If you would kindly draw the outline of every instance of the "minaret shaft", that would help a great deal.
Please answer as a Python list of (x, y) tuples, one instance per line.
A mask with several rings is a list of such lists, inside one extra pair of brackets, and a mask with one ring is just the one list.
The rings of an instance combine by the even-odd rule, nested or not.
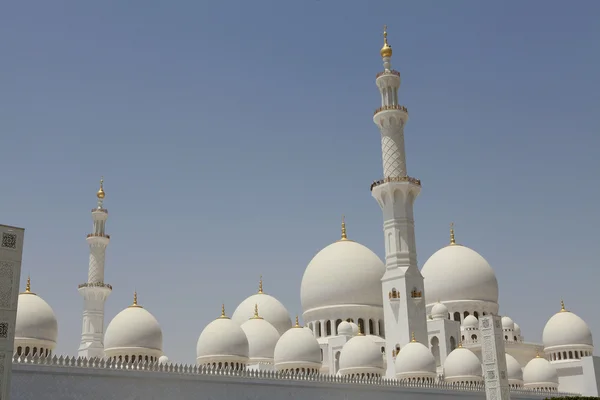
[(101, 187), (97, 194), (98, 200), (98, 207), (92, 210), (93, 230), (87, 237), (90, 250), (88, 273), (88, 279), (86, 283), (79, 285), (79, 291), (84, 299), (84, 303), (81, 341), (78, 354), (80, 357), (99, 358), (104, 358), (104, 346), (103, 342), (104, 330), (104, 314), (105, 302), (113, 288), (104, 282), (105, 256), (106, 250), (111, 237), (105, 233), (105, 224), (109, 214), (102, 206), (105, 195), (101, 181)]
[(401, 81), (400, 73), (391, 69), (391, 48), (387, 42), (387, 33), (384, 33), (384, 46), (381, 51), (384, 63), (384, 71), (377, 75), (376, 83), (381, 95), (381, 106), (376, 110), (373, 118), (381, 133), (383, 173), (383, 178), (371, 186), (372, 194), (382, 209), (385, 246), (385, 254), (386, 272), (382, 279), (382, 290), (384, 310), (387, 368), (386, 376), (390, 378), (395, 377), (395, 357), (399, 349), (411, 341), (413, 331), (415, 340), (428, 346), (428, 340), (423, 282), (423, 278), (417, 266), (417, 259), (413, 207), (421, 188), (420, 181), (407, 175), (405, 147), (404, 142), (404, 128), (408, 118), (407, 108), (398, 104), (398, 93)]

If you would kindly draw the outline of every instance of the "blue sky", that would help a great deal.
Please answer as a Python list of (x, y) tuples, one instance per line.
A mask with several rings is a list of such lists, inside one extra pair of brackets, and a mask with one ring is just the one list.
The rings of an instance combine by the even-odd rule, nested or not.
[(402, 72), (401, 102), (409, 108), (411, 119), (405, 131), (409, 175), (422, 179), (423, 188), (415, 207), (419, 265), (448, 241), (448, 224), (455, 221), (457, 240), (481, 253), (494, 268), (499, 281), (501, 311), (520, 324), (527, 341), (539, 341), (545, 321), (559, 309), (561, 298), (600, 335), (597, 316), (598, 278), (600, 140), (596, 113), (600, 105), (599, 2), (519, 1), (491, 2), (465, 1), (374, 2), (308, 1), (161, 2), (148, 0), (127, 2), (21, 1), (2, 5), (0, 88), (0, 144), (2, 156), (0, 223), (26, 227), (22, 285), (30, 272), (33, 289), (51, 304), (59, 318), (59, 353), (75, 354), (80, 340), (82, 300), (75, 289), (87, 279), (88, 249), (85, 241), (100, 176), (104, 175), (111, 241), (107, 254), (106, 281), (115, 288), (106, 305), (106, 323), (130, 303), (135, 288), (141, 304), (155, 315), (163, 327), (165, 354), (177, 362), (194, 362), (196, 339), (205, 325), (218, 315), (224, 301), (230, 314), (240, 301), (256, 292), (259, 274), (264, 276), (265, 291), (282, 300), (292, 315), (301, 314), (299, 287), (304, 268), (319, 249), (338, 239), (341, 215), (346, 215), (349, 236), (383, 256), (382, 213), (368, 190), (371, 182), (382, 177), (380, 135), (371, 118), (380, 101), (374, 78), (381, 69), (382, 24), (388, 24), (394, 68)]

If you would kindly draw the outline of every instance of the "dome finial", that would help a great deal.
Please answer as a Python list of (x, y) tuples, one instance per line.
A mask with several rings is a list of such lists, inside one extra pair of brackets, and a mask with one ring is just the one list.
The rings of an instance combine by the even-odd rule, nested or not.
[(561, 308), (560, 312), (567, 312), (567, 311), (565, 307), (564, 301), (561, 298)]
[(221, 314), (220, 318), (224, 318), (222, 319), (228, 318), (225, 313), (225, 306), (223, 303), (221, 309)]
[(347, 234), (345, 222), (345, 217), (343, 216), (342, 215), (341, 233), (341, 240), (347, 240)]
[(139, 304), (138, 306), (137, 292), (138, 291), (134, 290), (133, 302), (131, 306), (129, 307), (134, 308), (142, 308)]
[(253, 315), (252, 319), (261, 319), (263, 318), (259, 316), (258, 305), (259, 304), (255, 304), (254, 311), (254, 317)]
[(462, 340), (459, 340), (458, 345), (457, 347), (460, 348), (464, 347), (462, 345)]
[(415, 331), (411, 332), (411, 342), (417, 342), (415, 338), (415, 336), (414, 332)]
[(105, 193), (103, 187), (103, 177), (101, 177), (100, 182), (100, 187), (97, 193), (97, 198), (101, 200), (105, 198)]
[(361, 324), (359, 324), (361, 323), (357, 324), (358, 328), (358, 334), (356, 335), (360, 336), (363, 336), (364, 334), (363, 335), (363, 330)]
[(31, 280), (29, 274), (26, 283), (26, 287), (24, 292), (21, 293), (23, 294), (36, 294), (32, 292), (31, 291)]
[(295, 324), (295, 328), (299, 328), (301, 327), (299, 323), (299, 318), (296, 314)]
[(450, 225), (450, 245), (454, 245), (456, 244), (455, 239), (454, 229), (454, 225), (453, 221)]
[(264, 293), (263, 290), (263, 282), (262, 275), (260, 275), (259, 282), (259, 287), (258, 294), (262, 294)]
[(384, 58), (388, 58), (392, 56), (392, 50), (391, 46), (389, 46), (387, 39), (387, 25), (384, 25), (383, 38), (384, 36), (384, 44), (381, 50), (380, 51), (381, 56)]

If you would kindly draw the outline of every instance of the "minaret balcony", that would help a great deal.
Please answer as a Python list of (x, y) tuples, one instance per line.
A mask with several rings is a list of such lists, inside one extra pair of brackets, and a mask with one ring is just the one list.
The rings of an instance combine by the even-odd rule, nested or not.
[(400, 77), (400, 72), (399, 72), (395, 70), (385, 70), (380, 72), (376, 75), (376, 79), (384, 75), (394, 75)]
[(107, 238), (105, 239), (110, 239), (110, 235), (97, 233), (92, 233), (87, 235), (87, 238), (98, 237)]
[(420, 187), (422, 182), (418, 179), (407, 176), (401, 176), (399, 177), (387, 177), (383, 179), (376, 181), (373, 182), (370, 187), (371, 192), (374, 188), (380, 185), (391, 182), (408, 182), (416, 185)]
[(87, 288), (104, 288), (112, 290), (112, 286), (103, 282), (87, 282), (78, 285), (78, 289)]
[(90, 211), (93, 213), (97, 212), (101, 212), (107, 214), (108, 214), (108, 210), (104, 208), (95, 208)]
[(375, 110), (374, 115), (375, 115), (383, 111), (398, 110), (402, 111), (407, 114), (408, 114), (408, 111), (406, 107), (402, 105), (386, 105), (381, 107), (380, 107)]

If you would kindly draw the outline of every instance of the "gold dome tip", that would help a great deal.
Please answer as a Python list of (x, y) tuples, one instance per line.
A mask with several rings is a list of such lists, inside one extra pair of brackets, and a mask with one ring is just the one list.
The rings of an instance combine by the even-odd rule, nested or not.
[(384, 44), (380, 51), (380, 53), (383, 58), (390, 57), (392, 56), (392, 49), (387, 40), (387, 25), (384, 25), (384, 30), (383, 34), (384, 38)]
[(221, 314), (220, 318), (224, 319), (229, 318), (226, 315), (225, 310), (225, 306), (223, 303), (221, 309)]
[(259, 282), (259, 287), (258, 294), (264, 294), (263, 289), (263, 282), (262, 275), (260, 275)]
[(105, 197), (105, 193), (103, 187), (103, 177), (101, 177), (100, 183), (100, 187), (97, 193), (98, 200), (99, 199), (104, 199)]
[(454, 230), (454, 224), (453, 221), (450, 225), (450, 245), (454, 245), (456, 244)]
[(137, 292), (138, 291), (134, 291), (133, 302), (130, 308), (142, 308), (138, 303)]
[(299, 323), (299, 318), (300, 317), (296, 316), (295, 323), (295, 328), (299, 328), (301, 327)]
[(560, 312), (567, 312), (567, 311), (565, 307), (564, 301), (561, 298), (561, 308)]
[(459, 345), (456, 347), (461, 348), (464, 347), (462, 345), (462, 341), (459, 341), (458, 344)]
[(26, 282), (26, 287), (24, 292), (21, 293), (23, 294), (36, 294), (32, 292), (31, 291), (31, 280), (29, 275)]
[(250, 319), (261, 319), (263, 318), (259, 316), (258, 305), (259, 304), (255, 304), (254, 311), (254, 316)]
[(411, 333), (411, 342), (416, 342), (414, 331)]
[(347, 233), (345, 221), (345, 217), (343, 216), (342, 215), (341, 233), (341, 240), (348, 240), (347, 235)]

